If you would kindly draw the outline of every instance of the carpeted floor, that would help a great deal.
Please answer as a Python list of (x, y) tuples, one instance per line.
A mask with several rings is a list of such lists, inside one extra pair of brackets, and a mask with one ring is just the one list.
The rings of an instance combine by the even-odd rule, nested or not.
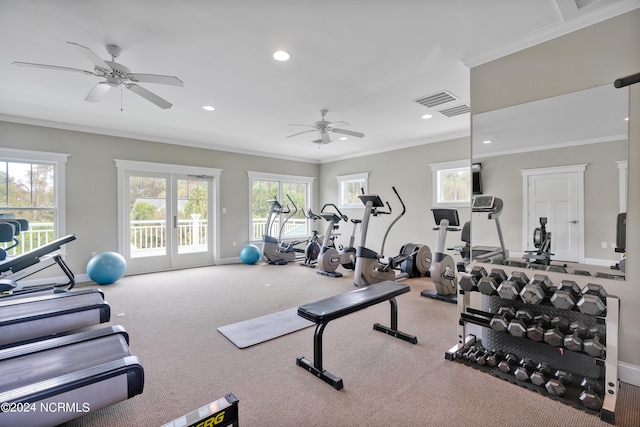
[[(411, 292), (398, 297), (399, 330), (418, 336), (418, 344), (414, 345), (372, 330), (373, 322), (389, 325), (389, 303), (379, 304), (329, 323), (324, 332), (324, 368), (343, 378), (344, 389), (337, 391), (295, 364), (296, 357), (302, 355), (313, 360), (313, 328), (308, 328), (240, 350), (216, 329), (221, 326), (284, 310), (354, 289), (352, 273), (337, 279), (317, 275), (314, 271), (297, 265), (277, 266), (259, 264), (219, 266), (127, 277), (102, 288), (112, 309), (112, 324), (122, 324), (129, 333), (132, 351), (143, 360), (145, 372), (145, 389), (143, 394), (70, 422), (67, 426), (159, 426), (230, 393), (239, 398), (240, 426), (330, 427), (355, 426), (536, 426), (608, 426), (596, 416), (444, 358), (445, 351), (455, 344), (457, 317), (455, 305), (421, 297), (420, 291), (433, 288), (429, 279), (410, 279)], [(640, 388), (621, 383), (616, 412), (616, 426), (640, 426)]]

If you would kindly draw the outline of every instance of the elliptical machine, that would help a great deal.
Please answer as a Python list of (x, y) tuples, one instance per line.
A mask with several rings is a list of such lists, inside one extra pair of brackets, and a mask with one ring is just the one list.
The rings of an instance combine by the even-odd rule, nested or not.
[[(318, 256), (318, 263), (319, 267), (318, 274), (334, 277), (343, 277), (342, 273), (336, 271), (340, 264), (345, 268), (353, 270), (355, 267), (355, 256), (356, 250), (354, 247), (355, 234), (357, 226), (360, 220), (351, 220), (354, 225), (353, 230), (349, 242), (349, 246), (337, 250), (333, 244), (333, 231), (338, 228), (338, 224), (341, 220), (347, 223), (348, 217), (341, 212), (335, 204), (325, 204), (321, 211), (320, 216), (328, 221), (327, 229), (324, 238), (322, 247)], [(327, 207), (333, 208), (333, 212), (324, 212)]]
[(390, 259), (386, 262), (382, 262), (386, 239), (392, 227), (406, 212), (406, 208), (402, 200), (395, 187), (391, 187), (402, 205), (402, 211), (392, 222), (388, 227), (384, 236), (380, 253), (378, 253), (370, 249), (366, 248), (366, 239), (369, 221), (371, 216), (387, 215), (392, 213), (392, 209), (388, 202), (386, 204), (388, 211), (380, 210), (386, 205), (377, 194), (363, 194), (358, 196), (365, 206), (365, 210), (361, 225), (360, 245), (356, 248), (356, 259), (354, 275), (354, 282), (355, 286), (362, 287), (386, 280), (397, 280), (409, 277), (406, 273), (396, 274), (395, 269), (403, 262), (415, 254), (402, 254)]
[[(287, 221), (297, 212), (297, 208), (289, 196), (287, 197), (296, 209), (292, 212), (288, 205), (286, 209), (275, 199), (266, 200), (270, 208), (265, 226), (265, 230), (262, 241), (262, 256), (263, 260), (270, 264), (279, 265), (284, 265), (295, 260), (303, 254), (305, 250), (295, 247), (303, 241), (295, 241), (287, 243), (281, 241), (282, 232)], [(285, 219), (280, 227), (278, 237), (276, 238), (270, 235), (270, 230), (275, 219), (274, 214), (280, 215), (283, 214), (289, 214)]]
[(435, 253), (434, 252), (430, 270), (430, 276), (435, 286), (435, 291), (426, 289), (421, 292), (422, 296), (432, 298), (451, 303), (457, 303), (456, 282), (456, 268), (455, 263), (452, 257), (445, 253), (447, 232), (452, 231), (460, 231), (460, 224), (457, 210), (448, 208), (432, 208), (435, 222), (439, 226), (432, 228), (439, 231)]
[[(305, 255), (305, 258), (303, 262), (300, 262), (300, 266), (305, 266), (311, 268), (315, 268), (317, 263), (317, 259), (321, 249), (322, 244), (322, 240), (318, 234), (318, 231), (314, 228), (311, 235), (308, 240), (304, 251)], [(303, 211), (305, 217), (310, 220), (314, 223), (321, 218), (321, 217), (314, 213), (309, 208), (307, 212)], [(333, 235), (329, 243), (333, 246)]]

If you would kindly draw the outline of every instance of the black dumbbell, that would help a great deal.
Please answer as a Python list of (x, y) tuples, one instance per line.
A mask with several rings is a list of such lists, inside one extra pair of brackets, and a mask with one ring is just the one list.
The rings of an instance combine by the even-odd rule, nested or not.
[(490, 322), (490, 327), (498, 332), (506, 332), (510, 321), (516, 316), (516, 312), (514, 308), (506, 306), (499, 307), (499, 309), (497, 314), (493, 316)]
[(527, 337), (532, 340), (540, 342), (544, 340), (544, 335), (547, 330), (551, 327), (551, 323), (552, 317), (546, 314), (542, 314), (534, 317), (533, 322), (534, 323), (527, 328)]
[(504, 354), (502, 350), (500, 349), (496, 349), (496, 350), (492, 352), (489, 356), (487, 356), (485, 360), (487, 366), (494, 367), (498, 366), (499, 363), (502, 359)]
[(581, 292), (580, 288), (576, 282), (571, 280), (562, 280), (557, 287), (555, 292), (551, 297), (550, 301), (556, 308), (566, 310), (571, 310), (575, 305), (581, 296)]
[(527, 358), (523, 358), (520, 362), (518, 367), (515, 371), (514, 374), (517, 379), (521, 381), (529, 381), (531, 373), (534, 371), (535, 365), (531, 359)]
[(534, 317), (530, 310), (525, 308), (517, 310), (515, 318), (510, 321), (507, 329), (510, 334), (517, 337), (522, 337), (526, 336), (528, 325), (532, 322)]
[(565, 335), (568, 331), (569, 325), (569, 321), (565, 318), (561, 316), (557, 316), (552, 319), (551, 324), (552, 328), (546, 331), (544, 335), (544, 341), (549, 344), (556, 347), (562, 347), (564, 344), (564, 339)]
[(595, 334), (592, 338), (587, 339), (583, 341), (583, 351), (593, 357), (600, 358), (604, 358), (606, 353), (606, 348), (603, 343), (604, 339), (599, 334)]
[(517, 299), (522, 289), (528, 282), (528, 278), (524, 272), (514, 271), (508, 278), (499, 285), (497, 292), (501, 298), (511, 300)]
[(571, 374), (565, 371), (558, 370), (555, 374), (555, 378), (550, 379), (545, 385), (545, 387), (548, 393), (554, 396), (563, 396), (566, 392), (566, 385), (572, 382), (573, 378)]
[(543, 361), (536, 366), (536, 370), (530, 375), (530, 380), (534, 385), (542, 387), (546, 384), (551, 374), (551, 370), (548, 364)]
[(570, 350), (578, 352), (583, 350), (583, 342), (584, 338), (588, 336), (588, 329), (587, 325), (580, 321), (575, 321), (570, 324), (569, 329), (569, 334), (564, 337), (564, 347)]
[(454, 353), (454, 357), (457, 359), (462, 359), (464, 358), (464, 354), (468, 352), (471, 348), (475, 346), (475, 340), (471, 340), (468, 342)]
[(598, 393), (602, 390), (601, 384), (596, 380), (589, 378), (585, 377), (580, 385), (583, 387), (583, 390), (579, 397), (579, 399), (583, 405), (587, 408), (594, 410), (601, 410), (603, 402)]
[(498, 364), (498, 369), (502, 372), (507, 373), (511, 373), (517, 367), (518, 363), (518, 359), (515, 355), (511, 354), (507, 354)]
[(606, 311), (606, 304), (607, 292), (601, 285), (590, 283), (583, 288), (581, 292), (581, 297), (576, 305), (581, 312), (590, 315), (598, 316), (602, 314)]
[(546, 293), (553, 284), (547, 275), (535, 274), (529, 282), (521, 289), (520, 296), (525, 303), (532, 304), (540, 304), (546, 296)]
[(461, 275), (459, 282), (460, 287), (465, 291), (470, 291), (477, 287), (479, 280), (483, 277), (487, 276), (486, 270), (481, 266), (474, 266), (469, 274)]

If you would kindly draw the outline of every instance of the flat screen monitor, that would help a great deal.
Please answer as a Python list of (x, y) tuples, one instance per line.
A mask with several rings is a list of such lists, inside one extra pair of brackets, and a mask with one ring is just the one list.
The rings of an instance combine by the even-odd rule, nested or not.
[(494, 205), (495, 197), (493, 196), (477, 196), (473, 198), (472, 206), (472, 210), (477, 211), (488, 210), (493, 209)]

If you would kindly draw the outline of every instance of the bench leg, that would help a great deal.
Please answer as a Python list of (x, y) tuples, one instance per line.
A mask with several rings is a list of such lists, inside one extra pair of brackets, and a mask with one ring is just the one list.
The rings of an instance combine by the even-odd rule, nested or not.
[(387, 327), (376, 323), (373, 325), (373, 329), (387, 334), (411, 343), (413, 344), (417, 344), (417, 337), (408, 334), (398, 330), (397, 325), (397, 303), (394, 297), (389, 300), (391, 307), (391, 327)]
[(343, 383), (342, 379), (323, 369), (322, 364), (322, 337), (324, 329), (328, 323), (321, 323), (316, 326), (316, 329), (314, 335), (314, 361), (312, 362), (302, 356), (299, 356), (296, 361), (297, 365), (307, 370), (319, 378), (331, 385), (334, 389), (339, 390), (343, 388)]

